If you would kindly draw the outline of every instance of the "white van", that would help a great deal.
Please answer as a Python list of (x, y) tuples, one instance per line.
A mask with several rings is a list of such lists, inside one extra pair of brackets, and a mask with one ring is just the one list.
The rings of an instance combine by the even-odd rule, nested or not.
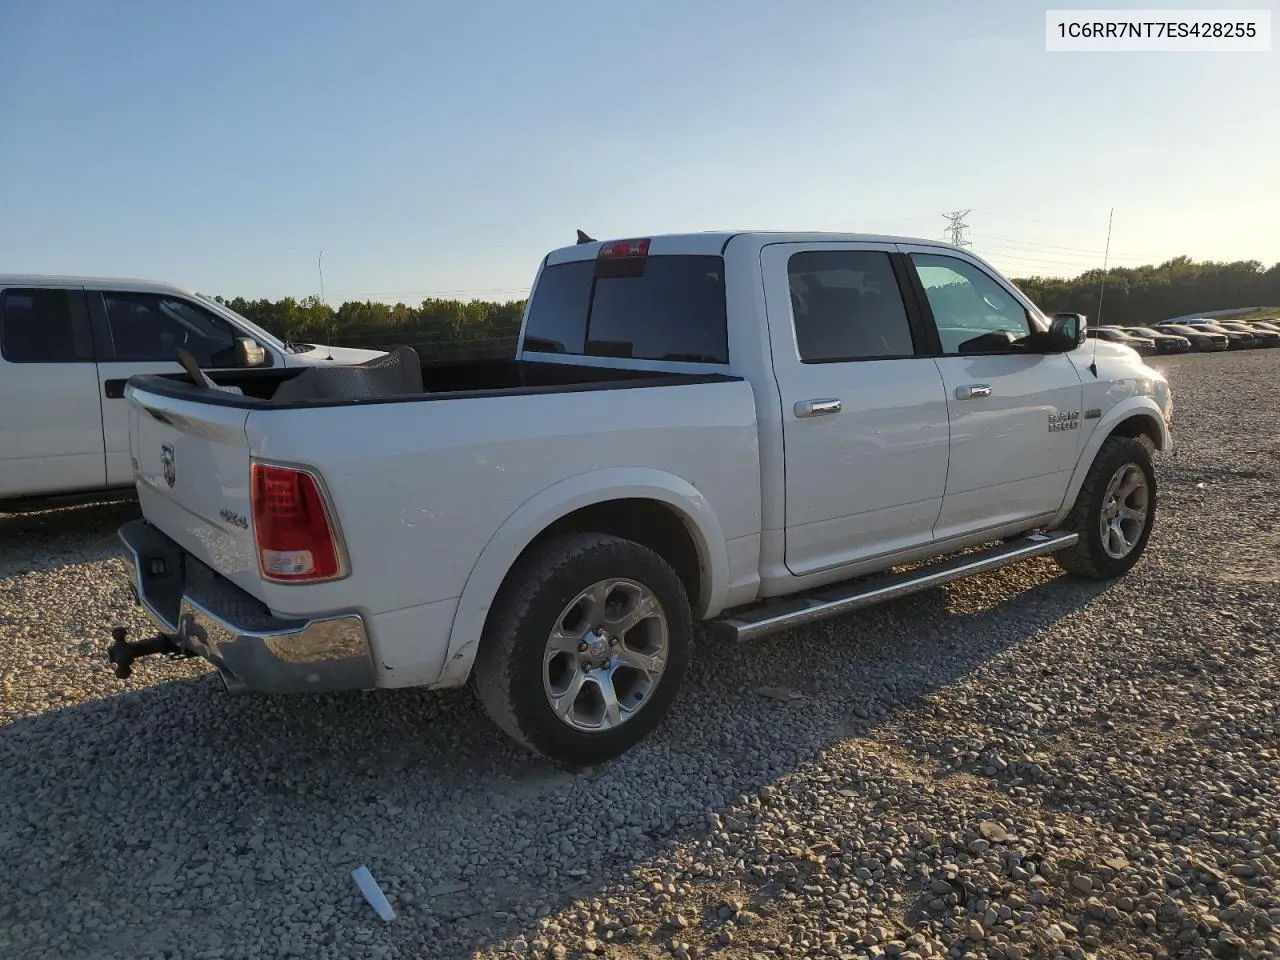
[(379, 356), (382, 352), (286, 343), (209, 297), (169, 284), (138, 280), (0, 275), (0, 511), (28, 505), (31, 499), (133, 488), (124, 384), (134, 374), (181, 372), (174, 355), (180, 347), (189, 351), (201, 366), (213, 370), (249, 367), (297, 367), (331, 363), (356, 363)]

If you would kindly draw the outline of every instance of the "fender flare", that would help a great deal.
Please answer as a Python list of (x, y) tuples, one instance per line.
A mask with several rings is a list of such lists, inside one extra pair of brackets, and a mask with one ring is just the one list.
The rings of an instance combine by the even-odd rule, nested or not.
[(1166, 450), (1170, 445), (1170, 436), (1167, 424), (1160, 408), (1150, 397), (1144, 395), (1130, 397), (1118, 403), (1107, 412), (1092, 432), (1079, 457), (1061, 505), (1050, 526), (1054, 527), (1062, 522), (1070, 511), (1102, 445), (1124, 421), (1138, 417), (1153, 421), (1157, 426), (1159, 434), (1156, 438), (1157, 449)]
[(580, 474), (548, 486), (518, 507), (491, 536), (468, 576), (455, 613), (440, 679), (432, 686), (445, 687), (463, 684), (470, 672), (492, 602), (511, 567), (528, 545), (554, 522), (582, 508), (619, 499), (649, 499), (668, 505), (682, 518), (695, 544), (703, 574), (703, 597), (693, 599), (696, 613), (713, 614), (721, 608), (729, 578), (728, 547), (719, 521), (709, 502), (695, 486), (678, 476), (653, 468), (617, 467)]

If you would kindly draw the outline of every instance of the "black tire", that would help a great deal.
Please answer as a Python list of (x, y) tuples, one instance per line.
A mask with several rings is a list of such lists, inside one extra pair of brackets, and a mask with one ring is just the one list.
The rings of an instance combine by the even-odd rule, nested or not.
[[(474, 687), (488, 715), (499, 728), (525, 747), (557, 763), (572, 767), (598, 764), (617, 757), (643, 739), (660, 724), (678, 693), (692, 649), (693, 620), (685, 588), (672, 567), (657, 553), (635, 542), (604, 534), (580, 533), (555, 537), (526, 554), (512, 569), (491, 608), (473, 670)], [(661, 605), (667, 621), (667, 663), (646, 701), (629, 719), (610, 730), (586, 733), (569, 725), (554, 713), (545, 691), (543, 673), (548, 637), (567, 604), (593, 584), (613, 577), (629, 579), (649, 590)]]
[[(1157, 503), (1157, 485), (1152, 460), (1153, 442), (1147, 437), (1111, 436), (1103, 443), (1077, 496), (1074, 506), (1061, 528), (1078, 533), (1080, 538), (1074, 547), (1056, 554), (1057, 561), (1068, 573), (1095, 580), (1107, 580), (1124, 574), (1134, 565), (1144, 552), (1155, 522)], [(1104, 547), (1101, 529), (1102, 512), (1110, 480), (1128, 464), (1140, 469), (1146, 478), (1148, 494), (1145, 524), (1129, 552), (1122, 557), (1114, 557)]]

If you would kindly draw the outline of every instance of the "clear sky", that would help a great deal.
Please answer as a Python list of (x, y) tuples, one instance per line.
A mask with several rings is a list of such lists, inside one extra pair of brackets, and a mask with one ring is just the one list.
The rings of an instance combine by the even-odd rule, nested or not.
[(1044, 3), (841, 0), (520, 0), (227, 0), (201, 4), (162, 0), (0, 0), (0, 270), (146, 276), (229, 296), (304, 296), (318, 291), (317, 256), (322, 248), (326, 298), (523, 297), (545, 250), (571, 242), (579, 226), (598, 238), (721, 228), (830, 229), (942, 236), (942, 211), (968, 208), (974, 248), (1013, 275), (1074, 273), (1100, 263), (1109, 207), (1116, 208), (1111, 263), (1130, 266), (1184, 253), (1199, 258), (1280, 261), (1280, 54), (1051, 54), (1044, 52)]

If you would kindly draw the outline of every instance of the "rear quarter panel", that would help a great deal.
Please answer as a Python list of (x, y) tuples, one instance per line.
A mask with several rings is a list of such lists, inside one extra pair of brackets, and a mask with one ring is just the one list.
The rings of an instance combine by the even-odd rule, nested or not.
[[(724, 543), (760, 534), (760, 476), (754, 401), (749, 383), (713, 383), (251, 412), (245, 427), (250, 450), (258, 458), (313, 467), (326, 483), (346, 546), (351, 574), (344, 580), (311, 586), (261, 584), (262, 599), (280, 614), (308, 614), (349, 608), (377, 615), (460, 598), (481, 555), (502, 529), (500, 554), (525, 543), (556, 518), (588, 503), (628, 496), (656, 476), (668, 477), (670, 489), (692, 489), (711, 512)], [(511, 517), (540, 495), (536, 508), (525, 512), (530, 530), (513, 535)], [(384, 663), (413, 653), (379, 650)], [(517, 553), (496, 561), (504, 572)], [(489, 596), (476, 603), (487, 609)]]

